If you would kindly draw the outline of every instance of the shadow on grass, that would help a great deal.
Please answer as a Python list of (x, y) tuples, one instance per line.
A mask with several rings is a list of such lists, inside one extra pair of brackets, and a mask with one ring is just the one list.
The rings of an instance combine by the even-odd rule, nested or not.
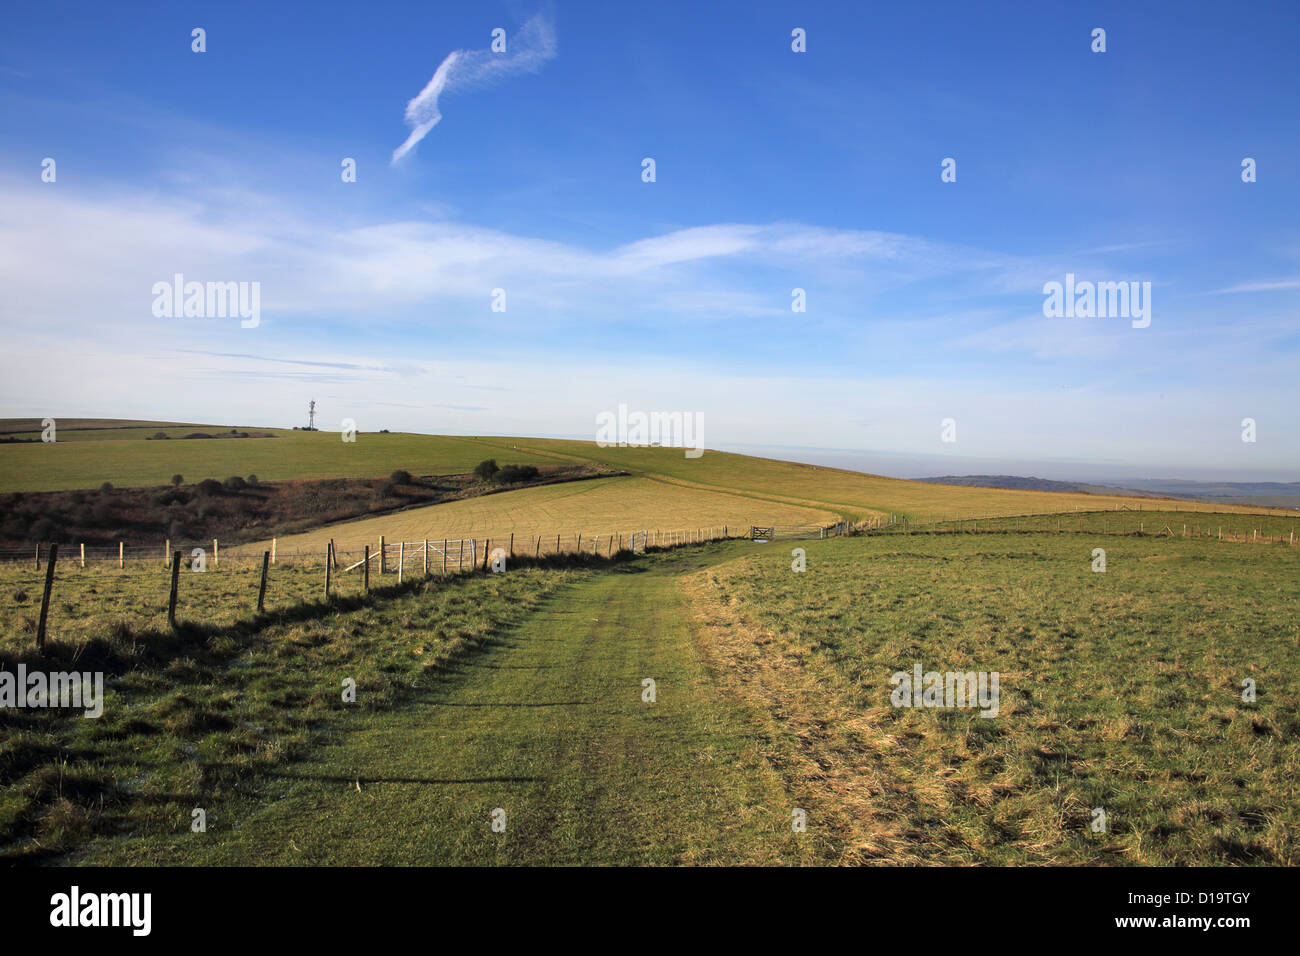
[(381, 784), (457, 785), (492, 784), (498, 783), (513, 784), (542, 783), (548, 782), (543, 778), (535, 777), (517, 777), (503, 776), (495, 777), (443, 778), (320, 774), (302, 774), (273, 771), (266, 775), (280, 779), (342, 784), (347, 786)]

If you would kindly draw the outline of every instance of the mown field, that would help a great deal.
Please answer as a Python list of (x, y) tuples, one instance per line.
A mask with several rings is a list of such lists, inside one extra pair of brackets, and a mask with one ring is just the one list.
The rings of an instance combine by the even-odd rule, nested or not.
[[(278, 538), (278, 545), (285, 553), (322, 551), (332, 537), (339, 548), (358, 550), (365, 544), (376, 546), (382, 534), (390, 542), (465, 537), (506, 539), (513, 533), (520, 548), (529, 536), (582, 535), (590, 541), (597, 535), (659, 529), (675, 531), (700, 527), (746, 531), (750, 524), (819, 525), (832, 524), (838, 516), (830, 511), (668, 483), (642, 476), (591, 480), (509, 492), (407, 510), (388, 515), (337, 524), (312, 532)], [(249, 546), (253, 552), (270, 545), (264, 542)]]
[[(885, 535), (808, 543), (806, 573), (791, 571), (791, 545), (760, 545), (749, 558), (697, 573), (688, 586), (706, 628), (700, 642), (722, 684), (768, 715), (765, 737), (794, 799), (825, 825), (817, 834), (828, 857), (841, 862), (915, 862), (951, 864), (1116, 863), (1153, 865), (1294, 864), (1300, 861), (1300, 697), (1294, 677), (1300, 662), (1300, 549), (1189, 539), (1040, 533), (1019, 535)], [(891, 675), (920, 663), (925, 671), (999, 672), (1001, 708), (993, 719), (970, 709), (901, 708), (891, 705)], [(1092, 548), (1106, 547), (1106, 573), (1092, 571)], [(1241, 699), (1246, 678), (1258, 688), (1254, 703)], [(1105, 832), (1091, 829), (1098, 807), (1107, 815)]]

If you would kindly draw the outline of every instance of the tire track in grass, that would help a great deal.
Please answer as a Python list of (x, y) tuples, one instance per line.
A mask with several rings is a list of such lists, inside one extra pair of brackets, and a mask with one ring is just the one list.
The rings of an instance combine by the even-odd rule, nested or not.
[[(763, 761), (751, 727), (731, 696), (721, 694), (697, 654), (681, 587), (682, 574), (733, 557), (737, 549), (724, 546), (629, 562), (566, 587), (515, 631), (454, 664), (452, 670), (405, 706), (368, 716), (365, 725), (261, 783), (268, 802), (242, 801), (229, 811), (242, 819), (216, 820), (206, 834), (137, 841), (116, 848), (132, 862), (235, 864), (714, 864), (800, 862), (807, 846), (790, 832), (790, 808), (779, 778)], [(657, 702), (642, 702), (644, 677), (656, 680)], [(505, 833), (491, 831), (491, 813), (505, 809)]]

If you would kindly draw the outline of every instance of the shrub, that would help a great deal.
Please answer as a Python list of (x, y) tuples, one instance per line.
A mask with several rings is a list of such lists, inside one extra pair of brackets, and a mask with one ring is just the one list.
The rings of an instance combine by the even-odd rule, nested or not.
[(230, 476), (225, 480), (224, 485), (226, 489), (234, 491), (239, 491), (247, 486), (245, 479), (240, 476)]
[(399, 469), (393, 471), (389, 477), (389, 481), (396, 485), (405, 485), (412, 483), (412, 475), (406, 470)]
[(494, 458), (481, 461), (474, 469), (473, 472), (474, 476), (482, 480), (490, 480), (500, 470)]
[(390, 498), (394, 496), (396, 492), (394, 484), (390, 481), (385, 481), (376, 488), (376, 496), (382, 498)]
[(495, 479), (499, 484), (511, 484), (527, 482), (536, 479), (540, 473), (536, 466), (529, 465), (507, 465), (496, 472)]
[(171, 479), (171, 483), (175, 486), (179, 487), (183, 482), (183, 476), (180, 474), (174, 474)]
[(246, 479), (247, 484), (250, 486), (256, 487), (259, 483), (257, 476), (254, 474), (249, 474)]
[(198, 488), (200, 494), (208, 496), (220, 495), (222, 489), (222, 484), (214, 479), (208, 478), (199, 483)]
[(106, 481), (101, 484), (100, 489), (101, 492), (110, 492), (114, 490), (114, 487), (111, 482)]

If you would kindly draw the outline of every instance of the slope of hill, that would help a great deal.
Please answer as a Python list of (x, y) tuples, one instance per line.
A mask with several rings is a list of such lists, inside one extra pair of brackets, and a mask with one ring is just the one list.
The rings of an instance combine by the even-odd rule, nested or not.
[(1073, 482), (1007, 475), (969, 475), (922, 478), (916, 480), (928, 483), (976, 487), (1067, 492), (1109, 496), (1158, 497), (1228, 504), (1250, 507), (1300, 509), (1300, 482), (1207, 482), (1173, 479), (1138, 479), (1126, 484)]
[[(416, 515), (406, 527), (444, 535), (494, 533), (531, 528), (552, 532), (560, 527), (604, 531), (652, 527), (675, 529), (743, 523), (822, 523), (840, 517), (855, 521), (897, 513), (915, 520), (1161, 506), (1159, 499), (1035, 489), (984, 488), (909, 481), (801, 463), (712, 451), (687, 459), (679, 447), (600, 447), (591, 441), (498, 437), (488, 438), (363, 432), (347, 443), (336, 433), (257, 428), (249, 431), (275, 437), (226, 440), (146, 440), (159, 430), (154, 424), (111, 427), (60, 429), (57, 443), (0, 444), (0, 492), (94, 489), (106, 481), (119, 488), (164, 485), (177, 473), (188, 482), (254, 473), (263, 482), (293, 479), (378, 478), (400, 468), (417, 475), (464, 474), (486, 457), (521, 464), (604, 464), (644, 480), (623, 480), (599, 496), (554, 499), (546, 489), (511, 492), (474, 504), (473, 518), (464, 503), (436, 516)], [(160, 429), (176, 438), (194, 431), (229, 432), (230, 426), (183, 425)], [(1190, 510), (1262, 510), (1230, 505), (1180, 504)], [(357, 530), (367, 540), (375, 535)]]
[[(1115, 485), (1106, 485), (1007, 475), (968, 475), (964, 476), (947, 476), (920, 478), (915, 480), (928, 483), (977, 487), (1065, 492), (1084, 494), (1122, 495), (1136, 497), (1161, 497), (1161, 493), (1153, 491), (1140, 491)], [(1176, 494), (1169, 497), (1181, 497)]]

